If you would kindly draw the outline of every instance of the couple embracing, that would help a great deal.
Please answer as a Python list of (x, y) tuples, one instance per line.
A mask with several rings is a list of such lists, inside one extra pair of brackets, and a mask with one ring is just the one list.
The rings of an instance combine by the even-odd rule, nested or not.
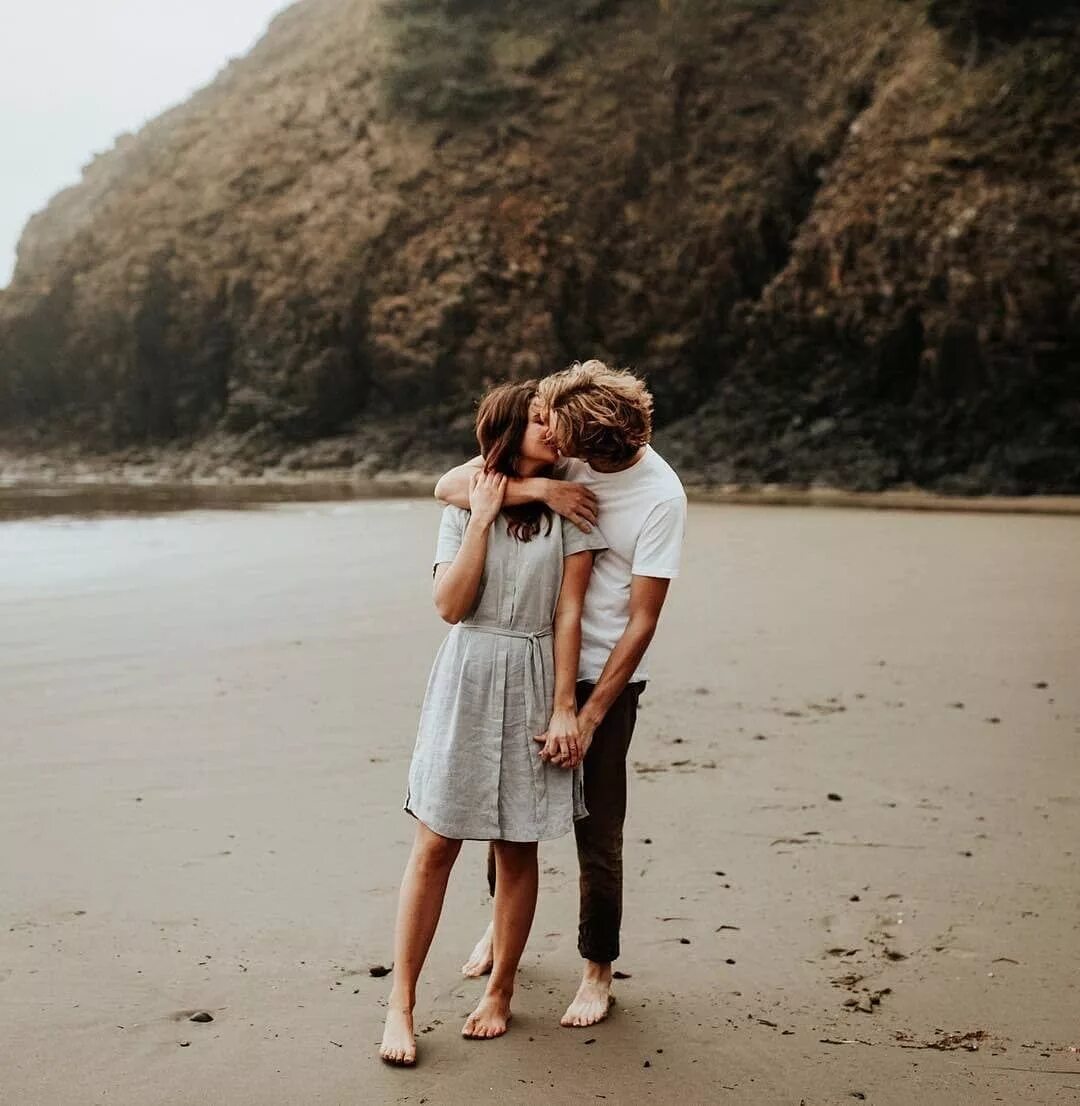
[(622, 835), (627, 793), (626, 758), (647, 673), (644, 661), (672, 578), (677, 577), (686, 519), (686, 497), (677, 475), (651, 447), (652, 399), (641, 379), (591, 360), (542, 380), (498, 385), (481, 401), (475, 426), (482, 456), (442, 476), (435, 495), (445, 503), (435, 556), (434, 605), (453, 627), (437, 654), (428, 684), (409, 776), (405, 808), (416, 820), (415, 840), (402, 882), (395, 933), (394, 979), (380, 1054), (389, 1063), (411, 1065), (417, 1056), (412, 1016), (417, 980), (437, 925), (450, 872), (464, 840), (489, 841), (489, 882), (494, 900), (493, 921), (463, 969), (467, 976), (490, 974), (484, 994), (461, 1032), (482, 1040), (506, 1033), (517, 967), (532, 924), (538, 889), (537, 843), (575, 832), (580, 869), (579, 952), (584, 962), (581, 983), (561, 1022), (566, 1027), (592, 1026), (608, 1014), (622, 912)]

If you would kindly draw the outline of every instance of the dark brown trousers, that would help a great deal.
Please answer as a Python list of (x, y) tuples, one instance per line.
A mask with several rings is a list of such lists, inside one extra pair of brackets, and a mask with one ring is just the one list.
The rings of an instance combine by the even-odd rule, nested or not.
[[(585, 802), (590, 816), (574, 823), (580, 874), (580, 893), (578, 950), (583, 958), (599, 963), (609, 963), (619, 957), (623, 878), (622, 849), (627, 796), (626, 760), (635, 725), (639, 698), (645, 687), (644, 681), (627, 686), (614, 702), (596, 731), (583, 765)], [(579, 682), (576, 690), (579, 709), (593, 691), (593, 683)], [(493, 897), (495, 892), (494, 847), (488, 855), (488, 884)]]

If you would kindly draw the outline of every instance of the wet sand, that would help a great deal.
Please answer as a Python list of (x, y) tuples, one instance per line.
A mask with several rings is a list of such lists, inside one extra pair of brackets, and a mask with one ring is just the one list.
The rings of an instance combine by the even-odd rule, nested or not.
[(177, 1104), (574, 1102), (889, 1103), (1072, 1102), (1080, 1092), (1080, 864), (1080, 518), (695, 505), (685, 567), (665, 612), (633, 749), (622, 982), (612, 1019), (586, 1032), (557, 1027), (575, 978), (576, 869), (568, 840), (543, 848), (541, 905), (520, 978), (512, 1031), (498, 1042), (465, 1042), (457, 1034), (481, 987), (457, 973), (487, 915), (482, 846), (464, 848), (420, 993), (420, 1067), (390, 1071), (374, 1059), (388, 982), (368, 970), (390, 961), (395, 892), (413, 827), (400, 808), (423, 682), (443, 629), (429, 604), (429, 561), (438, 515), (430, 501), (392, 500), (144, 516), (14, 521), (0, 525), (0, 1026), (3, 1102)]
[[(274, 470), (254, 479), (218, 475), (180, 481), (153, 467), (121, 466), (75, 472), (66, 469), (24, 470), (0, 452), (0, 521), (52, 517), (62, 513), (80, 517), (205, 509), (243, 510), (275, 503), (349, 501), (403, 497), (429, 498), (439, 473), (388, 472), (369, 477), (347, 470), (286, 473)], [(943, 495), (916, 488), (863, 492), (827, 487), (689, 485), (686, 490), (692, 502), (726, 505), (808, 507), (931, 512), (1080, 516), (1080, 495), (980, 496)]]

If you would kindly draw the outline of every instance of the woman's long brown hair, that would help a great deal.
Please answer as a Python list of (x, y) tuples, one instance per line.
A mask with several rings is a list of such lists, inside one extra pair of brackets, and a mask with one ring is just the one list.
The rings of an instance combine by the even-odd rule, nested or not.
[[(519, 475), (515, 467), (529, 422), (529, 407), (537, 392), (537, 382), (533, 380), (497, 385), (482, 398), (476, 417), (476, 436), (483, 457), (485, 472), (495, 472), (511, 477)], [(544, 503), (531, 502), (502, 509), (502, 514), (508, 519), (508, 532), (518, 540), (526, 542), (539, 532), (542, 520), (547, 519), (546, 534), (551, 532), (552, 514)]]

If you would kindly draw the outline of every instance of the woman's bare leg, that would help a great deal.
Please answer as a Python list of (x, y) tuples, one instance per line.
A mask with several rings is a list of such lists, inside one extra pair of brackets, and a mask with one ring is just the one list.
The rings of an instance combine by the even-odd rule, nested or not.
[(462, 1031), (464, 1036), (483, 1039), (499, 1036), (505, 1033), (510, 1017), (510, 1006), (517, 968), (530, 931), (536, 906), (538, 882), (537, 846), (535, 842), (515, 843), (495, 842), (497, 873), (493, 928), (493, 967), (485, 992), (476, 1009), (467, 1020)]
[(415, 1002), (417, 980), (426, 957), (440, 917), (449, 875), (461, 847), (461, 841), (442, 837), (418, 821), (413, 847), (404, 874), (399, 895), (394, 947), (393, 985), (389, 1001), (380, 1056), (390, 1063), (409, 1065), (415, 1063), (416, 1049), (412, 1015)]

